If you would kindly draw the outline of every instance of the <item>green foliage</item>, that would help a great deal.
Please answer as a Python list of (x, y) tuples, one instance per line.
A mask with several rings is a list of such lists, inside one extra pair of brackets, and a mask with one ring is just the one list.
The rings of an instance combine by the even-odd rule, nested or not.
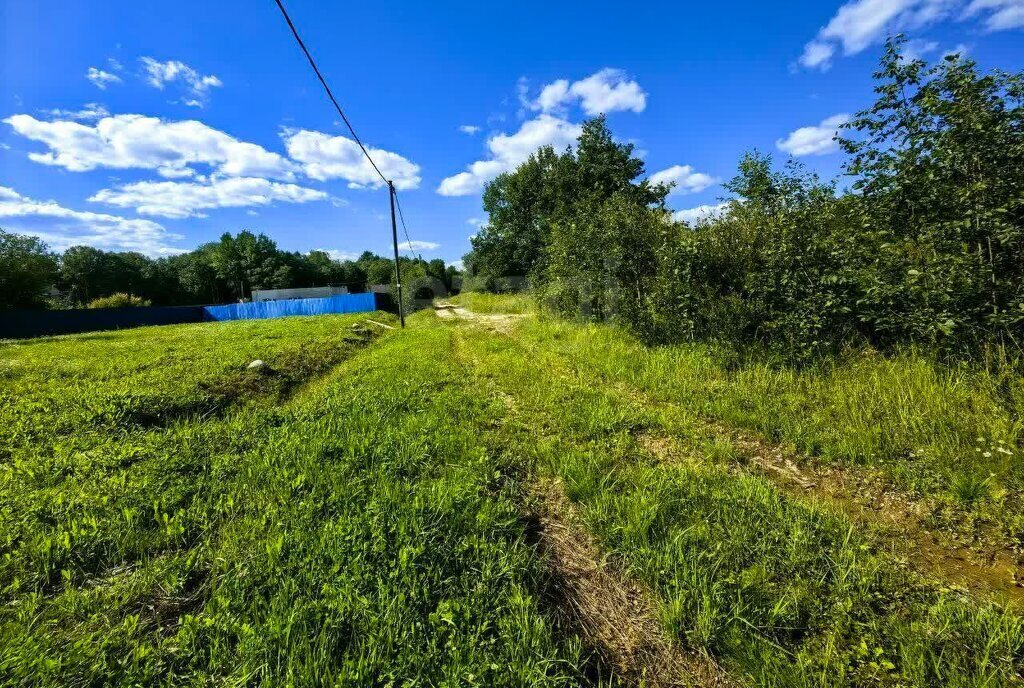
[(102, 308), (144, 307), (152, 305), (150, 301), (134, 295), (125, 293), (116, 293), (109, 296), (97, 298), (90, 301), (86, 306), (91, 309)]
[(633, 156), (633, 144), (615, 143), (603, 116), (584, 123), (575, 151), (570, 149), (560, 154), (549, 147), (542, 147), (514, 171), (500, 175), (484, 189), (483, 206), (490, 220), (471, 241), (473, 249), (465, 259), (468, 274), (477, 278), (486, 286), (488, 279), (510, 276), (542, 278), (549, 261), (548, 249), (555, 225), (570, 225), (614, 196), (631, 200), (641, 205), (662, 204), (669, 190), (662, 186), (653, 186), (646, 180), (634, 181), (644, 174), (643, 162)]
[[(366, 251), (356, 260), (335, 261), (324, 251), (314, 250), (305, 254), (283, 251), (267, 236), (246, 231), (233, 236), (226, 232), (218, 241), (202, 245), (192, 251), (166, 258), (153, 259), (136, 252), (110, 252), (86, 246), (72, 246), (61, 255), (50, 253), (45, 244), (35, 238), (0, 231), (0, 309), (41, 307), (47, 305), (46, 291), (56, 286), (71, 304), (84, 305), (96, 299), (117, 294), (133, 294), (158, 305), (219, 303), (249, 298), (253, 289), (310, 287), (330, 285), (344, 285), (354, 292), (365, 291), (369, 285), (394, 282), (394, 261)], [(429, 261), (402, 257), (403, 270), (437, 278), (449, 291), (460, 272), (440, 259)]]
[(0, 310), (39, 307), (45, 305), (45, 295), (47, 290), (53, 286), (57, 275), (58, 264), (56, 258), (38, 238), (9, 233), (0, 229)]

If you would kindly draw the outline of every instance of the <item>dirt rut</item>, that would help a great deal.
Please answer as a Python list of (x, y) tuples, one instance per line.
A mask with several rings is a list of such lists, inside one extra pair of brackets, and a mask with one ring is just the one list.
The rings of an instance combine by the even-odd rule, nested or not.
[(687, 686), (716, 687), (739, 686), (709, 656), (685, 650), (667, 639), (658, 620), (656, 601), (648, 591), (634, 582), (613, 562), (604, 557), (582, 523), (558, 482), (551, 480), (535, 482), (531, 491), (537, 505), (538, 543), (554, 579), (555, 605), (573, 627), (580, 630), (585, 641), (600, 652), (605, 663), (626, 683), (638, 686)]
[[(1020, 608), (1024, 603), (1024, 574), (1013, 552), (993, 544), (962, 545), (929, 528), (925, 521), (928, 511), (925, 504), (896, 489), (877, 472), (821, 465), (784, 446), (712, 421), (705, 421), (706, 433), (712, 437), (726, 440), (736, 449), (738, 456), (731, 468), (737, 472), (750, 472), (765, 476), (781, 489), (795, 498), (818, 501), (840, 511), (852, 520), (868, 528), (877, 546), (906, 561), (915, 569), (934, 578), (989, 595)], [(659, 435), (645, 434), (638, 437), (639, 442), (659, 460), (667, 462), (683, 460), (688, 450), (679, 440)]]

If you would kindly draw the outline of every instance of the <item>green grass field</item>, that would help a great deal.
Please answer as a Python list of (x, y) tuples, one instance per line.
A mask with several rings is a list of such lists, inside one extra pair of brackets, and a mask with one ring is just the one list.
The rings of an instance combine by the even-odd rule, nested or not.
[[(798, 371), (705, 345), (647, 349), (614, 328), (549, 321), (524, 297), (460, 297), (478, 319), (413, 315), (406, 331), (373, 328), (359, 315), (160, 327), (0, 344), (0, 686), (164, 685), (431, 686), (671, 684), (680, 678), (591, 630), (604, 596), (572, 599), (571, 571), (543, 544), (550, 534), (535, 520), (543, 485), (558, 485), (583, 530), (569, 536), (593, 540), (612, 579), (652, 600), (659, 639), (696, 665), (716, 666), (728, 677), (721, 686), (998, 686), (1024, 683), (1024, 621), (1012, 578), (1000, 588), (964, 584), (946, 547), (996, 553), (1015, 562), (1022, 529), (1019, 407), (1024, 387), (1010, 372), (944, 368), (913, 352), (893, 358), (858, 355)], [(750, 448), (725, 428), (787, 453), (809, 475), (865, 476), (916, 515), (915, 536), (929, 537), (932, 566), (913, 556), (914, 541), (868, 510), (855, 511), (816, 484), (797, 489), (743, 457)], [(645, 638), (620, 618), (622, 638)], [(259, 372), (245, 369), (257, 357), (268, 364)]]

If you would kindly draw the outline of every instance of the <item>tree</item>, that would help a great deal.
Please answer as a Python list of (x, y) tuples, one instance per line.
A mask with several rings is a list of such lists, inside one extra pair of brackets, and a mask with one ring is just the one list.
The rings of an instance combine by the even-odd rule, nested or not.
[(888, 267), (868, 299), (869, 317), (891, 339), (947, 340), (951, 337), (973, 339), (990, 330), (1020, 329), (1024, 315), (1024, 75), (999, 72), (981, 76), (974, 62), (952, 54), (934, 66), (902, 56), (903, 38), (898, 37), (889, 41), (878, 73), (877, 102), (850, 121), (840, 143), (852, 157), (846, 171), (855, 178), (854, 187), (862, 196), (882, 253), (878, 263)]
[(255, 235), (248, 231), (243, 231), (234, 237), (229, 233), (223, 234), (218, 242), (214, 244), (210, 253), (211, 263), (218, 277), (223, 280), (235, 298), (250, 298), (253, 289), (272, 288), (284, 288), (290, 284), (291, 271), (282, 259), (275, 243), (264, 234)]
[(45, 304), (46, 291), (53, 286), (58, 272), (58, 262), (56, 256), (50, 252), (46, 244), (36, 237), (27, 236), (6, 232), (0, 228), (0, 310), (41, 307)]
[(60, 262), (60, 277), (62, 285), (68, 290), (70, 299), (73, 303), (84, 304), (94, 298), (112, 293), (109, 265), (110, 263), (104, 251), (88, 246), (72, 246), (65, 251)]
[(500, 175), (485, 187), (482, 204), (490, 220), (471, 241), (473, 249), (465, 260), (471, 265), (475, 276), (529, 275), (538, 280), (543, 279), (548, 263), (547, 248), (550, 243), (552, 228), (557, 224), (567, 229), (583, 213), (599, 207), (615, 195), (640, 207), (663, 205), (669, 189), (661, 185), (652, 185), (645, 179), (636, 181), (645, 174), (643, 161), (635, 157), (632, 144), (615, 143), (603, 115), (584, 123), (575, 152), (570, 149), (559, 155), (550, 147), (541, 148), (513, 171)]

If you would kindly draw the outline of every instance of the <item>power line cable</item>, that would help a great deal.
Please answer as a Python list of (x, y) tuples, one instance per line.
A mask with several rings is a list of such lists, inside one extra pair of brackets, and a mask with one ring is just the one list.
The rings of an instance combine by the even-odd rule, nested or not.
[(293, 35), (306, 57), (328, 96), (350, 132), (353, 138), (366, 158), (385, 184), (389, 183), (377, 166), (356, 133), (352, 125), (343, 111), (298, 32), (281, 0), (275, 0)]
[(409, 250), (410, 253), (414, 253), (419, 260), (423, 261), (421, 254), (414, 251), (412, 244), (404, 218), (401, 205), (397, 191), (394, 192), (399, 217), (406, 237)]

